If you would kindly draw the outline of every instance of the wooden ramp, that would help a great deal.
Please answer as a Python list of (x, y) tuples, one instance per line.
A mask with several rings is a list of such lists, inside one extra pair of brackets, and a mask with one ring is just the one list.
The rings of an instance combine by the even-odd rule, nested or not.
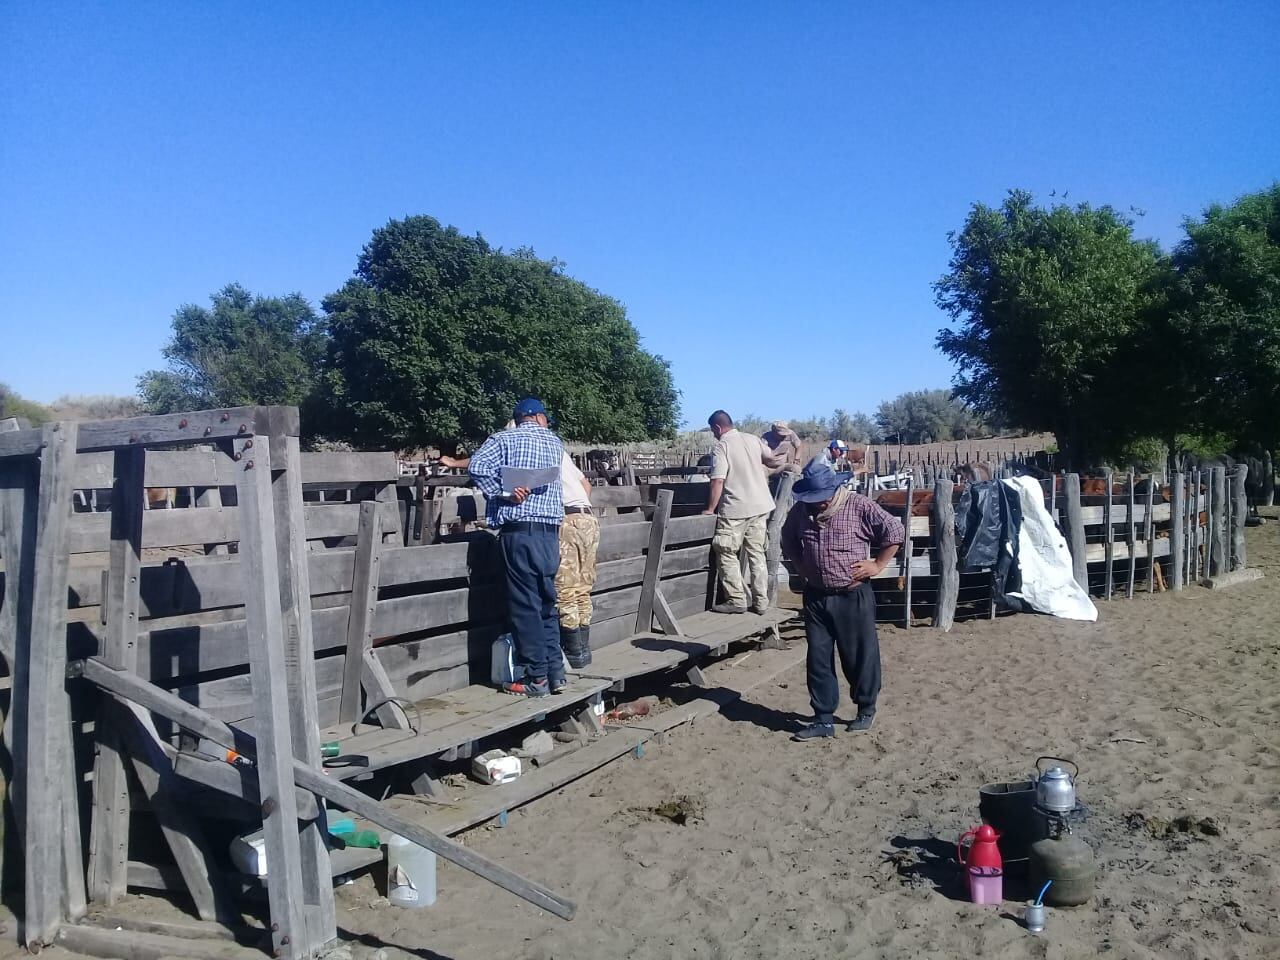
[(763, 634), (773, 634), (779, 625), (798, 617), (798, 611), (772, 608), (762, 614), (720, 614), (708, 611), (683, 618), (680, 623), (683, 636), (672, 636), (660, 633), (644, 633), (593, 652), (592, 663), (576, 673), (581, 677), (608, 681), (609, 686), (620, 689), (617, 685), (635, 677), (670, 669), (707, 654), (724, 652), (731, 643)]
[(321, 742), (340, 741), (343, 755), (361, 755), (368, 758), (368, 766), (331, 767), (327, 771), (330, 777), (345, 780), (412, 760), (436, 756), (526, 723), (540, 720), (549, 714), (576, 706), (590, 700), (610, 686), (609, 680), (573, 675), (563, 694), (544, 698), (512, 697), (490, 686), (474, 685), (419, 702), (407, 710), (407, 721), (417, 730), (368, 727), (366, 732), (353, 735), (350, 726), (334, 726), (321, 731)]

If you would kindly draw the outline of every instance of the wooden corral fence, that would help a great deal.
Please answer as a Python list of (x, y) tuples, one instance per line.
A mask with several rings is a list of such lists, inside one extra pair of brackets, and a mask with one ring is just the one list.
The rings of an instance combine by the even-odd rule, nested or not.
[[(636, 488), (601, 488), (603, 513), (591, 640), (595, 658), (551, 701), (503, 697), (489, 683), (492, 642), (502, 630), (504, 602), (494, 537), (459, 522), (466, 508), (443, 501), (440, 542), (414, 541), (412, 506), (397, 499), (397, 465), (392, 454), (301, 454), (293, 408), (242, 408), (95, 424), (62, 423), (0, 435), (0, 556), (4, 564), (0, 649), (14, 677), (12, 719), (13, 803), (24, 865), (22, 937), (31, 947), (50, 942), (105, 956), (189, 955), (180, 940), (160, 945), (131, 929), (79, 924), (91, 905), (112, 906), (129, 890), (159, 889), (188, 896), (202, 919), (235, 924), (240, 891), (264, 884), (233, 872), (223, 851), (229, 837), (257, 833), (266, 847), (268, 923), (260, 932), (265, 951), (279, 957), (312, 957), (336, 935), (332, 880), (381, 858), (381, 850), (337, 849), (327, 832), (326, 804), (421, 845), (555, 915), (572, 917), (572, 902), (426, 828), (418, 806), (373, 800), (393, 787), (434, 795), (441, 769), (469, 758), (479, 745), (537, 726), (557, 725), (590, 741), (577, 756), (600, 764), (635, 747), (635, 736), (603, 732), (595, 705), (638, 677), (687, 666), (698, 683), (696, 659), (754, 635), (777, 644), (777, 627), (791, 612), (726, 617), (712, 612), (711, 516), (673, 516), (673, 493), (659, 490), (642, 506)], [(148, 489), (194, 490), (176, 509), (147, 510)], [(457, 829), (498, 814), (514, 802), (511, 791), (480, 804)], [(320, 744), (333, 742), (347, 763), (322, 767)], [(133, 829), (150, 816), (159, 830)], [(554, 776), (536, 781), (551, 790), (561, 782)]]

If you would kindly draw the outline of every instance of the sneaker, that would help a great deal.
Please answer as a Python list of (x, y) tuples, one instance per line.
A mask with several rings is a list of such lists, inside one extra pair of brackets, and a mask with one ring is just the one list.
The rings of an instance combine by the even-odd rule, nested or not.
[(523, 696), (533, 698), (539, 698), (548, 696), (550, 691), (548, 682), (545, 678), (540, 680), (527, 678), (511, 682), (503, 682), (502, 687), (502, 692), (516, 696)]
[(866, 713), (860, 711), (856, 718), (848, 723), (846, 728), (847, 732), (863, 732), (871, 729), (874, 723), (876, 713), (872, 712)]
[(768, 612), (769, 608), (766, 604), (765, 606), (752, 606), (750, 610), (754, 615), (763, 616)]
[(563, 693), (569, 683), (565, 677), (551, 677), (548, 681), (548, 687), (551, 695), (559, 695)]
[(803, 728), (792, 736), (792, 740), (798, 742), (802, 742), (813, 739), (834, 737), (834, 725), (830, 723), (812, 723)]
[(740, 606), (735, 604), (725, 603), (713, 605), (712, 611), (721, 614), (745, 614), (748, 609), (745, 605)]

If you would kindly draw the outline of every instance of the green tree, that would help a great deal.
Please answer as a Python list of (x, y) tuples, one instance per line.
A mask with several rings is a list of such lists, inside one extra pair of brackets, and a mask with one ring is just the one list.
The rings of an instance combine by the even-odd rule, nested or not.
[(1162, 370), (1149, 392), (1164, 388), (1160, 406), (1167, 416), (1157, 435), (1168, 440), (1177, 432), (1228, 436), (1241, 448), (1275, 450), (1280, 442), (1280, 242), (1280, 182), (1265, 190), (1244, 196), (1229, 206), (1213, 205), (1198, 219), (1185, 221), (1186, 236), (1173, 253), (1175, 271), (1167, 314), (1154, 327), (1145, 346)]
[(955, 395), (977, 411), (1030, 429), (1054, 431), (1067, 462), (1078, 463), (1096, 456), (1133, 427), (1124, 423), (1123, 410), (1136, 399), (1118, 361), (1163, 302), (1168, 267), (1155, 244), (1134, 239), (1131, 222), (1109, 207), (1036, 207), (1027, 191), (1012, 191), (999, 209), (975, 204), (961, 230), (948, 236), (953, 250), (948, 272), (935, 283), (936, 301), (957, 326), (940, 331), (936, 344), (958, 366)]
[(266, 404), (304, 405), (313, 393), (325, 341), (324, 326), (305, 299), (299, 293), (277, 298), (257, 296), (232, 283), (211, 297), (212, 309), (190, 304), (180, 307), (172, 319), (173, 336), (163, 350), (169, 369), (148, 371), (138, 378), (139, 395), (148, 410), (157, 413), (215, 407)]
[(28, 420), (32, 426), (44, 423), (51, 418), (49, 409), (43, 405), (25, 398), (12, 389), (8, 384), (0, 382), (0, 419), (17, 418)]
[(868, 444), (881, 442), (883, 435), (879, 425), (870, 417), (860, 411), (850, 414), (842, 408), (837, 408), (830, 419), (826, 421), (827, 431), (830, 438), (836, 438), (855, 443)]
[(666, 360), (642, 350), (637, 333), (618, 302), (565, 275), (561, 262), (541, 260), (526, 248), (507, 254), (426, 216), (415, 216), (377, 229), (358, 260), (355, 276), (324, 301), (331, 336), (325, 368), (325, 388), (335, 406), (330, 432), (362, 445), (408, 446), (483, 438), (507, 419), (514, 404), (526, 394), (542, 397), (563, 435), (585, 441), (616, 442), (673, 436), (679, 419), (678, 395)]
[(983, 432), (983, 424), (975, 412), (946, 389), (907, 392), (880, 404), (876, 413), (876, 422), (883, 437), (890, 441), (909, 444), (930, 443), (972, 437)]

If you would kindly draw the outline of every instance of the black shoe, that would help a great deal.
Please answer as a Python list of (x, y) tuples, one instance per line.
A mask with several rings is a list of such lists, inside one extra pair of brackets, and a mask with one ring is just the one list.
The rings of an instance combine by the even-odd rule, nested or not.
[(552, 676), (547, 679), (550, 695), (559, 695), (563, 693), (568, 684), (567, 678), (561, 676)]
[(830, 723), (812, 723), (803, 728), (792, 736), (792, 740), (798, 742), (802, 742), (813, 739), (834, 737), (834, 725)]
[(860, 711), (855, 719), (849, 722), (846, 728), (847, 732), (861, 732), (870, 730), (874, 724), (875, 716), (875, 712), (864, 712)]
[(745, 614), (748, 609), (745, 605), (740, 606), (735, 604), (726, 603), (722, 603), (713, 606), (711, 611), (720, 614)]
[(591, 664), (591, 652), (589, 644), (589, 627), (573, 628), (560, 627), (560, 643), (569, 666), (574, 669), (581, 669)]

